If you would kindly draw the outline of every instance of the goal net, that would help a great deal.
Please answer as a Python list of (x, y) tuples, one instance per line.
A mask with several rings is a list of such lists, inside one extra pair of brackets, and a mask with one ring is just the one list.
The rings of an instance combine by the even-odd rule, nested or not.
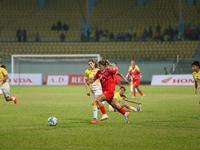
[(90, 59), (94, 59), (98, 62), (101, 59), (99, 54), (72, 54), (70, 55), (12, 55), (11, 58), (11, 84), (14, 85), (14, 81), (13, 80), (16, 74), (20, 75), (22, 73), (32, 73), (32, 74), (36, 73), (40, 73), (42, 74), (42, 78), (43, 84), (46, 80), (46, 75), (49, 74), (84, 74), (86, 69), (88, 68), (87, 61)]

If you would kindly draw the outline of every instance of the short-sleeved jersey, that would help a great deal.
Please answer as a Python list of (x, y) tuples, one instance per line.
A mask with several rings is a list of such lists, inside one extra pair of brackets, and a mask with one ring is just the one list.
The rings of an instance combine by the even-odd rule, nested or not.
[[(0, 80), (4, 78), (8, 73), (7, 72), (4, 68), (0, 67)], [(5, 80), (1, 83), (0, 84), (6, 83), (4, 82), (8, 82)]]
[(116, 68), (113, 68), (114, 71), (115, 69), (118, 73), (119, 71), (118, 67), (114, 67)]
[(200, 85), (200, 72), (196, 73), (197, 72), (193, 72), (192, 74), (194, 81), (196, 81), (198, 85), (199, 87)]
[(100, 79), (101, 85), (102, 86), (102, 90), (103, 92), (106, 91), (110, 91), (114, 92), (115, 88), (114, 80), (113, 76), (117, 74), (117, 71), (113, 69), (107, 68), (102, 72), (100, 70), (94, 75), (94, 79)]
[[(89, 80), (88, 81), (93, 79), (94, 75), (96, 74), (99, 69), (91, 70), (90, 68), (86, 70), (85, 73), (85, 79)], [(101, 84), (99, 80), (99, 79), (94, 82), (95, 83), (90, 84), (90, 90), (96, 91), (94, 90), (102, 89)]]
[[(135, 64), (135, 69), (140, 70), (138, 66), (136, 65)], [(129, 71), (132, 70), (132, 66), (130, 66), (129, 69)]]
[(130, 74), (132, 78), (134, 81), (137, 77), (138, 79), (138, 77), (141, 73), (139, 70), (135, 69), (133, 71), (133, 69), (129, 71), (129, 76)]
[(121, 96), (119, 92), (117, 92), (114, 94), (114, 98), (116, 98), (118, 103), (122, 102), (121, 101), (121, 100), (125, 100), (126, 98)]

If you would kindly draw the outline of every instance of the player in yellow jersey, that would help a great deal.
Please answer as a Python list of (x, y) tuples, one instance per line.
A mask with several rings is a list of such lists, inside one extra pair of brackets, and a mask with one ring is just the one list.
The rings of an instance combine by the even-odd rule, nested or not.
[(93, 108), (94, 119), (93, 120), (91, 123), (97, 123), (98, 121), (97, 122), (98, 108), (97, 103), (96, 101), (99, 96), (102, 95), (102, 89), (101, 84), (99, 80), (96, 80), (94, 83), (90, 84), (90, 90), (89, 92), (88, 88), (87, 81), (91, 80), (95, 74), (96, 74), (99, 69), (98, 69), (96, 61), (93, 59), (89, 59), (88, 62), (89, 70), (88, 68), (85, 72), (85, 84), (87, 95), (90, 96), (90, 92), (91, 91), (93, 98), (92, 104)]
[(10, 87), (7, 81), (8, 77), (9, 79), (8, 74), (6, 70), (6, 66), (4, 65), (0, 62), (0, 97), (3, 93), (5, 98), (5, 99), (7, 102), (10, 101), (14, 101), (14, 104), (17, 104), (17, 101), (16, 96), (10, 97)]
[[(131, 76), (129, 76), (129, 72), (131, 69), (132, 71), (132, 66), (134, 66), (135, 65), (135, 67), (135, 69), (140, 70), (138, 66), (136, 65), (135, 64), (135, 60), (134, 62), (134, 60), (131, 61), (131, 66), (129, 68), (128, 72), (126, 76), (127, 79), (128, 77), (128, 76), (131, 78)], [(134, 93), (133, 92), (133, 84), (132, 79), (131, 79), (130, 86), (130, 94)], [(140, 77), (141, 81), (143, 79), (141, 75)], [(135, 89), (136, 91), (137, 93), (137, 89)]]
[[(123, 111), (134, 111), (136, 112), (141, 111), (141, 104), (143, 103), (140, 103), (127, 99), (125, 95), (122, 94), (124, 94), (126, 89), (124, 89), (126, 88), (122, 86), (122, 88), (121, 86), (119, 92), (117, 92), (114, 94), (114, 98), (113, 99), (117, 101), (120, 106), (125, 110)], [(132, 106), (131, 106), (125, 102), (124, 103), (120, 103), (121, 101), (122, 100), (129, 102), (134, 103), (138, 105), (140, 105), (136, 108), (135, 108)], [(109, 111), (115, 111), (115, 110), (110, 104), (109, 107)]]
[(192, 65), (192, 68), (194, 72), (192, 74), (193, 78), (195, 82), (195, 92), (197, 95), (197, 87), (199, 90), (200, 86), (200, 71), (199, 67), (200, 65), (198, 61), (194, 61), (191, 65)]

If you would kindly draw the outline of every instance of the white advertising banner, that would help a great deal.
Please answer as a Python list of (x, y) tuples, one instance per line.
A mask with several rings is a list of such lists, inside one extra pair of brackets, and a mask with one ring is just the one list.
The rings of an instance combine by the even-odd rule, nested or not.
[(69, 75), (47, 75), (46, 80), (46, 85), (68, 85), (69, 77)]
[[(30, 74), (23, 73), (19, 74), (14, 74), (14, 76), (13, 81), (14, 85), (42, 85), (42, 74)], [(9, 77), (7, 80), (7, 81), (11, 86), (12, 84), (11, 80), (12, 78), (12, 74), (9, 73), (8, 75)]]
[(194, 78), (193, 80), (192, 74), (180, 74), (176, 75), (153, 75), (152, 78), (151, 85), (194, 85)]

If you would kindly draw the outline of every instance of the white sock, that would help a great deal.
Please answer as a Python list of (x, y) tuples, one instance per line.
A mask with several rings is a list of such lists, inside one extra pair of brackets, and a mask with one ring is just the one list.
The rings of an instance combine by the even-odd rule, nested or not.
[(104, 104), (102, 105), (104, 105), (106, 101), (101, 102)]
[(133, 85), (130, 85), (130, 91), (132, 94), (133, 90)]
[[(93, 106), (93, 114), (94, 114), (94, 118), (97, 120), (97, 115), (98, 115), (98, 109), (96, 105), (95, 106)], [(96, 106), (96, 107), (95, 107)]]
[(138, 92), (136, 87), (135, 90), (136, 94)]
[(130, 109), (136, 112), (137, 112), (137, 108), (135, 108), (131, 106), (130, 105)]
[(125, 119), (127, 116), (127, 111), (124, 115)]

